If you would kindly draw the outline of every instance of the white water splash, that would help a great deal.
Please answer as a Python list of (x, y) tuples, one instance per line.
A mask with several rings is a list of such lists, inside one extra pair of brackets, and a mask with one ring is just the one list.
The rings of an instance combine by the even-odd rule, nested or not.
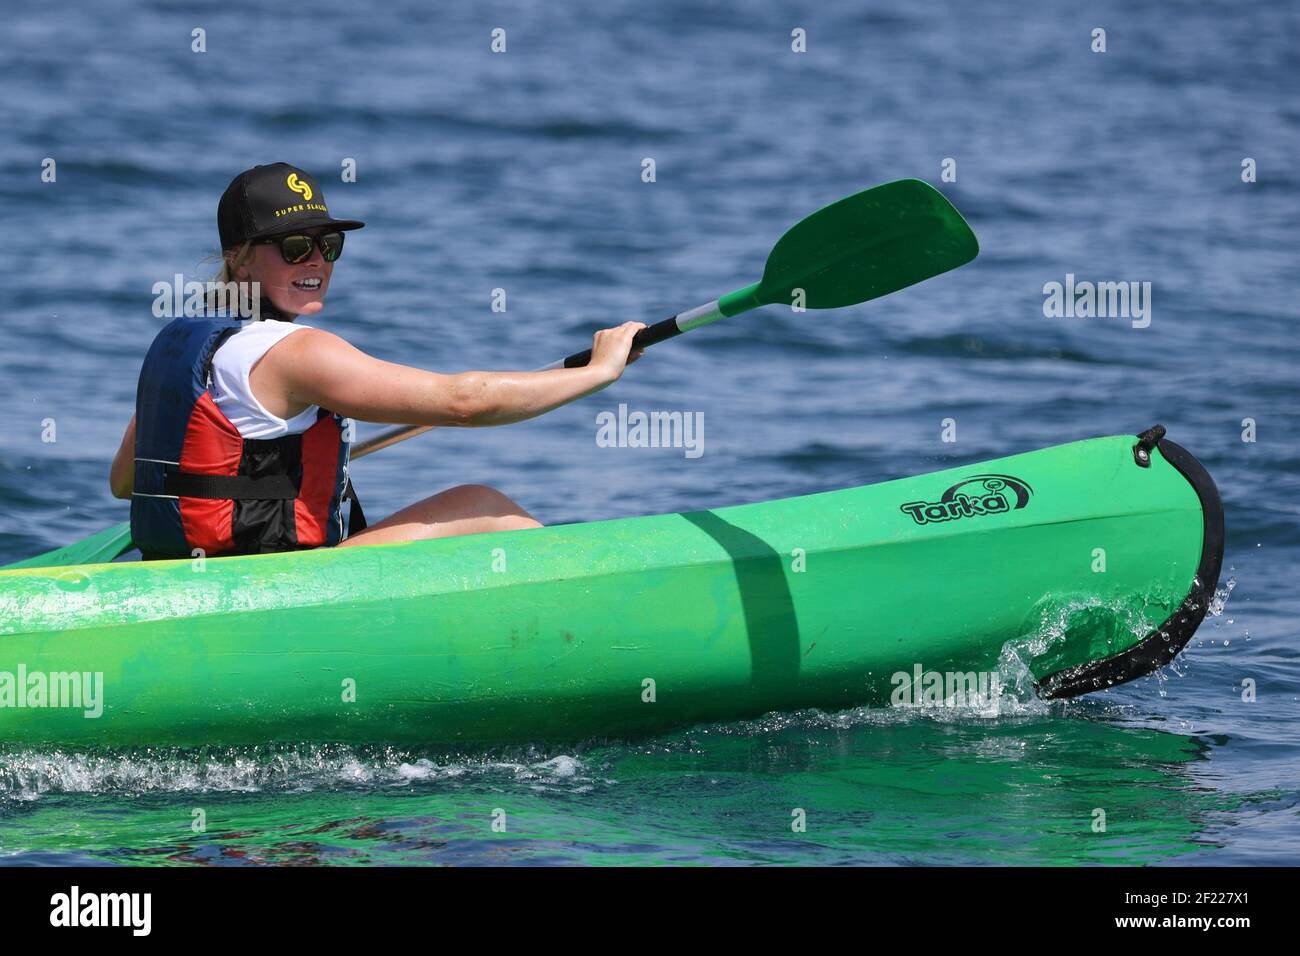
[[(1223, 613), (1230, 597), (1237, 584), (1237, 579), (1234, 575), (1222, 586), (1217, 588), (1208, 605), (1208, 614), (1215, 617), (1220, 617)], [(1232, 624), (1231, 619), (1227, 623)]]
[(337, 745), (300, 745), (194, 751), (164, 750), (89, 752), (0, 751), (0, 801), (27, 802), (49, 795), (81, 793), (141, 795), (159, 793), (303, 792), (352, 788), (398, 788), (441, 783), (459, 778), (502, 776), (546, 788), (554, 786), (569, 790), (586, 783), (584, 763), (577, 756), (520, 754), (518, 760), (507, 757), (430, 758), (391, 748), (353, 748)]

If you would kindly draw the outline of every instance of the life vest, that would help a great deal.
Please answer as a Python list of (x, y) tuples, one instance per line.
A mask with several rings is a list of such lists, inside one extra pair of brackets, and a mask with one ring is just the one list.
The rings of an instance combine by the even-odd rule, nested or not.
[(146, 559), (188, 557), (198, 548), (207, 556), (277, 552), (336, 545), (343, 537), (342, 499), (353, 498), (348, 531), (354, 534), (366, 525), (347, 477), (349, 443), (345, 438), (346, 419), (323, 409), (305, 432), (268, 439), (244, 439), (216, 404), (210, 391), (211, 367), (217, 348), (243, 325), (236, 319), (181, 317), (171, 322), (158, 333), (144, 360), (137, 389), (134, 488), (131, 503), (131, 535)]

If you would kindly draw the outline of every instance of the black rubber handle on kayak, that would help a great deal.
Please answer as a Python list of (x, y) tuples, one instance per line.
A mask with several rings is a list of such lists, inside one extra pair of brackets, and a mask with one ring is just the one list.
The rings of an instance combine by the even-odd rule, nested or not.
[[(632, 344), (632, 349), (644, 348), (663, 341), (681, 334), (681, 330), (677, 324), (677, 316), (675, 315), (667, 319), (638, 331), (634, 337)], [(570, 368), (586, 366), (591, 361), (591, 349), (587, 349), (570, 355), (563, 360), (563, 367)]]

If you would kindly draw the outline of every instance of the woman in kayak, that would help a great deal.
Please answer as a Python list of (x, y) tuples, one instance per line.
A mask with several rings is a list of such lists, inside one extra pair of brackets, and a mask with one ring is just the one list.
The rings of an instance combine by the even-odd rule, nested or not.
[(588, 366), (532, 372), (468, 372), (446, 375), (375, 359), (331, 333), (293, 321), (320, 312), (347, 230), (360, 229), (363, 222), (331, 218), (318, 183), (302, 170), (280, 163), (255, 167), (238, 175), (221, 198), (217, 214), (225, 267), (217, 281), (255, 290), (243, 303), (257, 306), (254, 321), (211, 317), (174, 319), (156, 338), (142, 367), (135, 411), (113, 463), (110, 478), (113, 495), (132, 500), (132, 535), (145, 557), (188, 557), (197, 549), (207, 555), (272, 552), (331, 545), (362, 545), (540, 526), (529, 513), (499, 490), (481, 485), (458, 485), (415, 503), (366, 528), (354, 505), (345, 540), (340, 502), (351, 495), (347, 474), (348, 418), (380, 423), (472, 427), (501, 425), (532, 418), (611, 385), (640, 354), (631, 341), (643, 323), (629, 322), (596, 333)]

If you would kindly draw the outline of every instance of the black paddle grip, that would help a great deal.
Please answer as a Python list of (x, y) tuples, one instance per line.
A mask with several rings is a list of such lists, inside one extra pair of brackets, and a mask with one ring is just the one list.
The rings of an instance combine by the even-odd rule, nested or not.
[[(632, 347), (634, 349), (644, 348), (673, 337), (681, 333), (680, 328), (676, 325), (677, 316), (676, 315), (638, 331), (634, 337)], [(585, 366), (591, 361), (591, 349), (587, 349), (564, 358), (563, 365), (566, 369)]]

